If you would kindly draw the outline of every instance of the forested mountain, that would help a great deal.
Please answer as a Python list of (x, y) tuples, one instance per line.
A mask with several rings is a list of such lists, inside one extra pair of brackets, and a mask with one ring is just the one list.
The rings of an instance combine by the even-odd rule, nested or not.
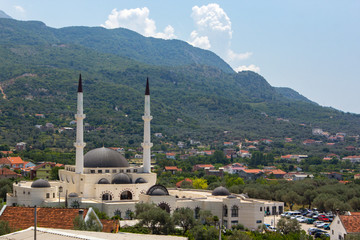
[[(85, 137), (89, 149), (95, 146), (117, 146), (134, 144), (135, 148), (141, 142), (142, 132), (143, 97), (146, 77), (150, 78), (152, 113), (152, 132), (161, 132), (174, 141), (192, 139), (210, 143), (216, 140), (220, 141), (231, 138), (267, 138), (280, 139), (286, 137), (301, 139), (310, 137), (312, 126), (321, 127), (328, 131), (341, 131), (353, 134), (360, 134), (360, 116), (353, 114), (346, 114), (334, 109), (321, 107), (300, 97), (291, 90), (280, 90), (271, 86), (262, 76), (253, 72), (244, 72), (236, 73), (221, 59), (211, 52), (193, 47), (182, 41), (147, 38), (126, 29), (109, 30), (98, 27), (73, 27), (58, 29), (49, 28), (44, 23), (31, 21), (27, 22), (8, 19), (0, 19), (0, 83), (3, 93), (0, 93), (0, 144), (13, 144), (22, 140), (36, 148), (55, 147), (73, 149), (74, 131), (54, 132), (50, 129), (38, 129), (34, 125), (44, 125), (48, 122), (54, 123), (56, 129), (63, 127), (75, 127), (70, 124), (76, 111), (76, 89), (78, 74), (82, 73), (84, 85), (85, 122), (89, 124)], [(276, 118), (286, 118), (290, 121), (277, 121)], [(44, 114), (45, 118), (38, 117), (34, 114)], [(231, 132), (224, 135), (224, 131)]]
[(0, 10), (0, 18), (12, 18), (4, 12)]

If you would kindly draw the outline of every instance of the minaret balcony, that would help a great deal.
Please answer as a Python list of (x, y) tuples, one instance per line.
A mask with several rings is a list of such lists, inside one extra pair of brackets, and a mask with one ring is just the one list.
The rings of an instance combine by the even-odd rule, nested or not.
[(151, 143), (148, 142), (144, 142), (146, 143), (141, 143), (141, 146), (144, 148), (151, 148), (153, 145), (153, 143), (149, 142)]
[(86, 117), (86, 115), (84, 114), (75, 114), (75, 118), (78, 120), (85, 119)]
[(150, 115), (145, 115), (141, 117), (143, 118), (142, 119), (145, 121), (150, 121), (154, 118)]
[(86, 145), (86, 143), (82, 142), (75, 142), (74, 145), (74, 147), (79, 148), (84, 148)]

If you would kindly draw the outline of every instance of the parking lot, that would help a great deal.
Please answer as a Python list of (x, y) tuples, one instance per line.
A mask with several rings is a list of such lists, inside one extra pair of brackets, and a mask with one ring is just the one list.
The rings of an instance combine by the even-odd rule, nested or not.
[[(264, 217), (264, 222), (265, 224), (269, 224), (273, 226), (274, 221), (276, 224), (277, 222), (281, 217), (280, 216), (280, 215), (278, 216), (268, 216)], [(310, 228), (314, 228), (314, 225), (312, 224), (300, 223), (302, 229), (306, 231), (306, 233), (308, 233), (308, 229)], [(329, 233), (330, 233), (330, 230), (324, 230), (326, 231)], [(321, 229), (323, 230), (325, 229)]]

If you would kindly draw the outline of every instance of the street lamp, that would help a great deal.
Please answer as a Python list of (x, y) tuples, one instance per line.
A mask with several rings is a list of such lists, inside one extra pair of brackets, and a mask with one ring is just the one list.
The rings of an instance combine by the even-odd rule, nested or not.
[(60, 185), (58, 189), (59, 195), (59, 208), (60, 206), (60, 195), (63, 191), (63, 187), (61, 186)]

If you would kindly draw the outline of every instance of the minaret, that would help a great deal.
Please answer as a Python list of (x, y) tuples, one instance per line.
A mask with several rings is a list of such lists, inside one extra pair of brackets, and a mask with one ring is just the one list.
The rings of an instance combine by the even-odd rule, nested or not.
[(144, 121), (144, 140), (142, 144), (141, 144), (143, 148), (143, 172), (146, 173), (150, 173), (151, 156), (151, 152), (150, 150), (153, 145), (150, 141), (150, 121), (152, 120), (152, 116), (150, 114), (150, 96), (149, 83), (149, 79), (147, 78), (146, 88), (145, 93), (145, 106), (144, 115), (142, 118)]
[(86, 116), (83, 112), (83, 97), (82, 82), (81, 73), (79, 77), (78, 91), (77, 110), (77, 114), (75, 114), (75, 118), (77, 122), (76, 141), (74, 145), (76, 148), (76, 165), (75, 172), (78, 173), (82, 174), (83, 173), (84, 161), (84, 156), (83, 151), (84, 153), (84, 148), (86, 145), (83, 140), (83, 120)]

